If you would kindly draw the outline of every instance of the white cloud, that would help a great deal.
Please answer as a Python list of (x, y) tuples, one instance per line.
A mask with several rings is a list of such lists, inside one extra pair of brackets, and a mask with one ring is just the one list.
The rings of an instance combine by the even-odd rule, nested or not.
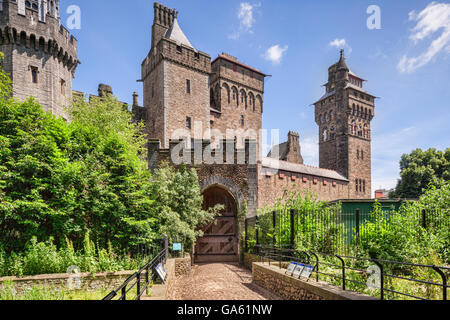
[(305, 164), (314, 166), (318, 167), (319, 163), (319, 149), (318, 138), (317, 136), (313, 136), (311, 137), (307, 137), (301, 140), (301, 151), (304, 161)]
[(269, 48), (265, 53), (264, 58), (269, 61), (270, 61), (274, 64), (278, 64), (282, 62), (281, 61), (285, 53), (288, 49), (288, 47), (287, 45), (282, 47), (281, 46), (277, 44)]
[(346, 49), (350, 54), (352, 51), (352, 49), (348, 44), (346, 40), (347, 39), (340, 39), (336, 38), (336, 39), (330, 42), (329, 45), (329, 46), (338, 48), (339, 49)]
[(417, 22), (416, 26), (412, 30), (411, 34), (409, 38), (416, 44), (421, 41), (427, 38), (432, 38), (433, 35), (442, 30), (440, 35), (435, 37), (425, 52), (415, 57), (408, 57), (405, 55), (401, 58), (397, 66), (399, 71), (403, 73), (411, 73), (429, 63), (439, 52), (444, 51), (448, 54), (450, 45), (450, 4), (446, 3), (431, 2), (424, 10), (419, 13), (412, 11), (409, 14), (409, 20)]
[(239, 21), (239, 30), (228, 36), (230, 37), (228, 38), (236, 40), (240, 37), (242, 33), (248, 33), (253, 34), (253, 27), (256, 21), (254, 15), (257, 8), (261, 7), (261, 3), (256, 3), (252, 4), (247, 2), (241, 2), (237, 13), (237, 17)]

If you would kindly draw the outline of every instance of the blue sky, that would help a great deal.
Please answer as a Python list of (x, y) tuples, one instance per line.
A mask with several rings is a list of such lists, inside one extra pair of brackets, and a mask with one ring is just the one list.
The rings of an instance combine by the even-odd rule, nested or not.
[[(432, 147), (440, 149), (450, 147), (450, 62), (450, 1), (375, 1), (354, 0), (338, 1), (258, 0), (254, 1), (182, 0), (165, 0), (164, 4), (179, 11), (179, 23), (192, 44), (199, 50), (209, 53), (214, 58), (221, 52), (232, 54), (242, 61), (273, 76), (267, 79), (265, 91), (264, 129), (281, 129), (282, 140), (290, 129), (300, 133), (303, 155), (307, 164), (318, 165), (318, 130), (314, 120), (314, 111), (311, 104), (323, 95), (322, 85), (327, 81), (327, 67), (338, 60), (339, 48), (344, 47), (350, 69), (368, 81), (365, 85), (366, 90), (378, 97), (372, 128), (373, 189), (394, 187), (399, 175), (399, 158), (417, 148), (426, 149)], [(62, 23), (66, 25), (67, 8), (74, 4), (81, 8), (81, 30), (70, 30), (78, 39), (79, 59), (83, 62), (77, 69), (73, 89), (95, 94), (99, 83), (109, 83), (120, 100), (130, 103), (132, 91), (138, 91), (142, 104), (142, 84), (135, 81), (140, 78), (140, 65), (150, 49), (153, 1), (146, 0), (113, 1), (61, 0)], [(369, 30), (366, 22), (370, 15), (366, 11), (371, 4), (380, 7), (381, 29)]]

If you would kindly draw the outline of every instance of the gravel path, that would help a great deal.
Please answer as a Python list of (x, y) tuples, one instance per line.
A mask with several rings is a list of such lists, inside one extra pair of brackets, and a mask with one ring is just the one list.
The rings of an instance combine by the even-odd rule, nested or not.
[(195, 265), (189, 275), (176, 279), (174, 289), (171, 297), (168, 297), (172, 300), (280, 300), (279, 297), (258, 286), (252, 282), (252, 276), (251, 272), (245, 269), (241, 268), (236, 264), (228, 263), (215, 263), (207, 264)]

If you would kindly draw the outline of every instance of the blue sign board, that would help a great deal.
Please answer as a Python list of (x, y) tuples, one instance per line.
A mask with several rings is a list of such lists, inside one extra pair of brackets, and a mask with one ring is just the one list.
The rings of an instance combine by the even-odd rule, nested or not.
[(180, 243), (173, 243), (173, 251), (182, 251), (182, 244)]

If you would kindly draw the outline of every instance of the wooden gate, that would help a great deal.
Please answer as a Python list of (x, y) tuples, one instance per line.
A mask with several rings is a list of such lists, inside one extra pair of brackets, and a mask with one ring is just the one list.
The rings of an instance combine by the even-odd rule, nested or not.
[(195, 249), (195, 262), (234, 262), (238, 261), (238, 237), (237, 214), (237, 206), (235, 200), (229, 192), (219, 187), (213, 187), (206, 190), (203, 195), (204, 196), (203, 209), (211, 208), (218, 204), (224, 205), (224, 210), (216, 217), (214, 221), (203, 229), (204, 234), (203, 238), (198, 239)]

